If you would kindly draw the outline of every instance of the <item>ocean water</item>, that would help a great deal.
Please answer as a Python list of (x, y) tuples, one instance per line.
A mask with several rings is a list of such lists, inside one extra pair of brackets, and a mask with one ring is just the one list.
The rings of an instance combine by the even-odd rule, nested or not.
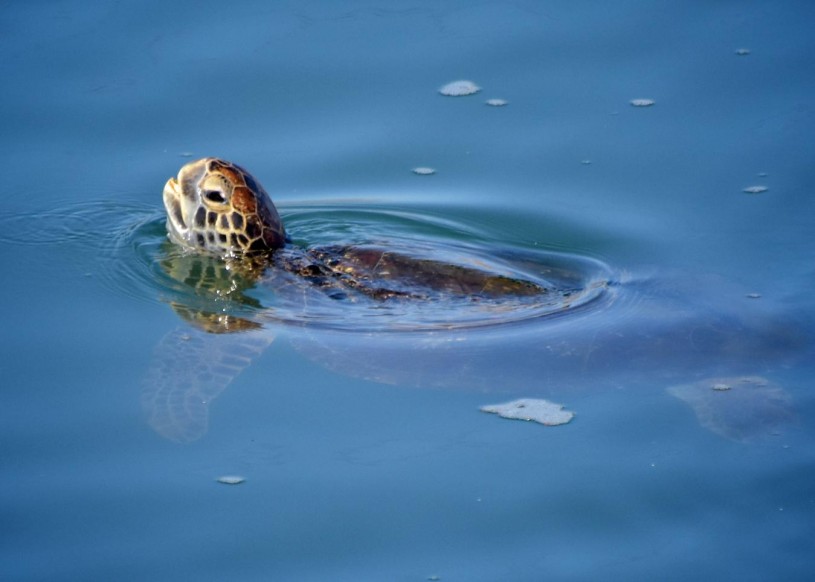
[[(65, 2), (8, 2), (0, 13), (2, 133), (5, 202), (0, 218), (3, 322), (0, 333), (1, 578), (11, 580), (680, 580), (809, 580), (815, 564), (815, 350), (813, 153), (815, 144), (815, 8), (809, 2), (442, 2)], [(394, 325), (371, 325), (352, 304), (328, 308), (329, 326), (311, 302), (287, 296), (282, 308), (262, 285), (231, 301), (200, 295), (176, 279), (163, 229), (162, 186), (183, 164), (202, 156), (220, 156), (248, 167), (270, 192), (297, 245), (322, 244), (360, 236), (485, 257), (507, 257), (521, 270), (554, 264), (583, 265), (577, 287), (601, 283), (599, 297), (550, 317), (505, 304), (492, 306), (483, 325), (399, 326), (403, 313), (385, 314)], [(565, 406), (576, 418), (561, 427), (503, 419), (478, 409), (520, 398), (544, 398)], [(256, 325), (241, 334), (205, 334), (184, 320), (185, 310), (225, 310)], [(168, 420), (155, 394), (191, 394), (200, 406)], [(470, 80), (482, 89), (470, 96), (444, 97), (438, 89), (455, 80)], [(231, 358), (243, 358), (224, 382), (200, 372)], [(238, 486), (217, 482), (223, 476), (241, 476)], [(451, 322), (461, 322), (460, 306), (450, 306)]]

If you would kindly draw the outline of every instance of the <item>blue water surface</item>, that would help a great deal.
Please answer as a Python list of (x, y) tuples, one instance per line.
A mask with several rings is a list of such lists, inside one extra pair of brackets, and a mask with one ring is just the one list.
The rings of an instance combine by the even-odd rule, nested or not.
[[(687, 580), (809, 580), (815, 567), (815, 349), (813, 152), (815, 148), (815, 7), (809, 2), (409, 2), (63, 2), (7, 2), (0, 13), (3, 205), (0, 221), (3, 323), (0, 333), (0, 456), (2, 460), (0, 578), (12, 580)], [(205, 335), (185, 323), (169, 305), (185, 298), (163, 271), (162, 187), (183, 163), (207, 155), (238, 161), (264, 183), (299, 242), (324, 242), (341, 235), (337, 211), (409, 217), (417, 241), (440, 235), (481, 250), (572, 255), (607, 266), (609, 287), (603, 301), (561, 316), (479, 328), (390, 333), (277, 323), (261, 309), (247, 307), (262, 329), (229, 337)], [(216, 356), (250, 338), (260, 346), (245, 369), (208, 403), (206, 427), (183, 444), (166, 437), (150, 422), (149, 387), (175, 373), (192, 378), (203, 359), (168, 359), (167, 342), (185, 336), (209, 338)], [(695, 406), (668, 393), (672, 386), (715, 385), (722, 378), (741, 379), (777, 394), (783, 410), (751, 397), (713, 415), (707, 391)], [(479, 406), (520, 398), (547, 398), (577, 413), (574, 421), (558, 428), (480, 413)], [(471, 97), (442, 97), (442, 84), (468, 78), (483, 89)], [(217, 483), (224, 474), (244, 476), (241, 486)], [(419, 165), (437, 170), (427, 177), (411, 173)], [(484, 104), (490, 97), (509, 101), (503, 108)], [(651, 107), (633, 107), (632, 99), (653, 99)]]

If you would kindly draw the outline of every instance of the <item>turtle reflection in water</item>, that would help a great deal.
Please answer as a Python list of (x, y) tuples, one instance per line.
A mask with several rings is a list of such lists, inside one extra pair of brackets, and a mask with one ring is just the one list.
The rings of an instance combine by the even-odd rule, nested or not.
[[(544, 308), (545, 313), (564, 312), (584, 298), (586, 281), (564, 269), (551, 280), (511, 268), (511, 262), (479, 260), (458, 261), (444, 260), (390, 243), (304, 247), (292, 245), (275, 207), (261, 185), (240, 166), (215, 158), (207, 158), (188, 164), (164, 186), (168, 239), (178, 247), (163, 260), (164, 271), (188, 290), (183, 301), (172, 301), (173, 309), (193, 327), (169, 333), (159, 345), (141, 397), (150, 425), (160, 434), (174, 441), (189, 442), (200, 438), (207, 430), (209, 403), (273, 341), (273, 335), (262, 327), (276, 317), (247, 292), (259, 285), (271, 287), (278, 296), (300, 303), (305, 315), (295, 323), (306, 326), (323, 305), (334, 303), (351, 314), (368, 310), (378, 314), (390, 305), (435, 305), (454, 322), (434, 321), (433, 329), (454, 327), (461, 308), (496, 314), (492, 322), (515, 310)], [(454, 338), (428, 334), (417, 340), (392, 333), (385, 343), (372, 334), (376, 357), (365, 350), (352, 350), (330, 333), (314, 334), (303, 351), (333, 370), (382, 382), (403, 382), (433, 384), (466, 382), (459, 355), (438, 349)], [(553, 347), (545, 333), (539, 340), (546, 370), (553, 370), (565, 362), (581, 364), (597, 347), (597, 333), (584, 349)], [(226, 298), (249, 313), (231, 313), (213, 308), (213, 298)], [(409, 319), (395, 322), (392, 329), (416, 329)], [(654, 343), (647, 333), (636, 337), (647, 347)], [(700, 396), (701, 403), (685, 398), (695, 409), (710, 404)], [(422, 362), (417, 366), (404, 363), (406, 353)], [(751, 393), (757, 401), (765, 400), (759, 390)], [(628, 358), (630, 350), (610, 356)], [(708, 425), (719, 417), (707, 414)], [(602, 290), (606, 282), (593, 283)], [(726, 428), (716, 431), (727, 436)]]

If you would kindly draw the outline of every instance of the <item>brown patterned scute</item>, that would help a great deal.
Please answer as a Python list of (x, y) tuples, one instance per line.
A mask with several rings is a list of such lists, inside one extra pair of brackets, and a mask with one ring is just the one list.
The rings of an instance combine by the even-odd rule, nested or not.
[(262, 226), (261, 222), (256, 215), (247, 216), (245, 230), (246, 235), (251, 239), (259, 238), (262, 233)]
[(263, 238), (268, 249), (275, 249), (283, 247), (285, 243), (285, 237), (277, 230), (269, 228), (265, 228), (263, 234)]
[(263, 234), (263, 238), (268, 248), (273, 249), (279, 248), (285, 246), (285, 232), (283, 227), (276, 212), (271, 210), (266, 204), (262, 204), (258, 210), (262, 224), (264, 225)]
[(243, 172), (233, 164), (217, 158), (210, 158), (209, 157), (207, 167), (210, 173), (219, 173), (225, 177), (230, 183), (237, 185), (243, 185), (247, 183), (243, 176)]
[(230, 164), (218, 158), (207, 158), (208, 164), (207, 162), (207, 167), (209, 171), (214, 172), (222, 171), (221, 170), (230, 166)]
[(260, 195), (264, 195), (265, 191), (254, 179), (251, 174), (239, 166), (236, 165), (236, 168), (242, 172), (244, 181), (247, 187), (256, 192)]
[(259, 238), (252, 241), (247, 250), (257, 252), (262, 252), (268, 250), (268, 247), (263, 239)]
[(254, 214), (257, 210), (257, 202), (256, 195), (249, 189), (243, 186), (238, 186), (234, 188), (232, 196), (232, 205), (239, 211), (245, 214)]
[(243, 185), (246, 183), (243, 174), (231, 167), (223, 167), (220, 172), (229, 182), (235, 185)]
[(233, 185), (231, 204), (234, 211), (232, 215), (232, 224), (235, 230), (242, 231), (245, 235), (239, 234), (242, 248), (252, 250), (272, 250), (285, 246), (285, 230), (274, 206), (264, 189), (251, 175), (239, 165), (217, 158), (208, 158), (206, 166), (209, 172), (219, 174)]

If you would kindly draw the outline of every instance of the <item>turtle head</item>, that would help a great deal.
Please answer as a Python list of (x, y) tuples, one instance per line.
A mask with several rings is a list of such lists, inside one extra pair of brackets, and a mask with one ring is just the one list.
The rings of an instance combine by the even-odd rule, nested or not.
[(177, 178), (170, 178), (164, 188), (163, 198), (167, 216), (167, 227), (169, 238), (174, 242), (184, 247), (224, 255), (233, 256), (270, 251), (284, 246), (286, 239), (285, 231), (277, 211), (268, 195), (259, 183), (244, 169), (232, 163), (216, 158), (204, 158), (185, 165), (180, 170)]

